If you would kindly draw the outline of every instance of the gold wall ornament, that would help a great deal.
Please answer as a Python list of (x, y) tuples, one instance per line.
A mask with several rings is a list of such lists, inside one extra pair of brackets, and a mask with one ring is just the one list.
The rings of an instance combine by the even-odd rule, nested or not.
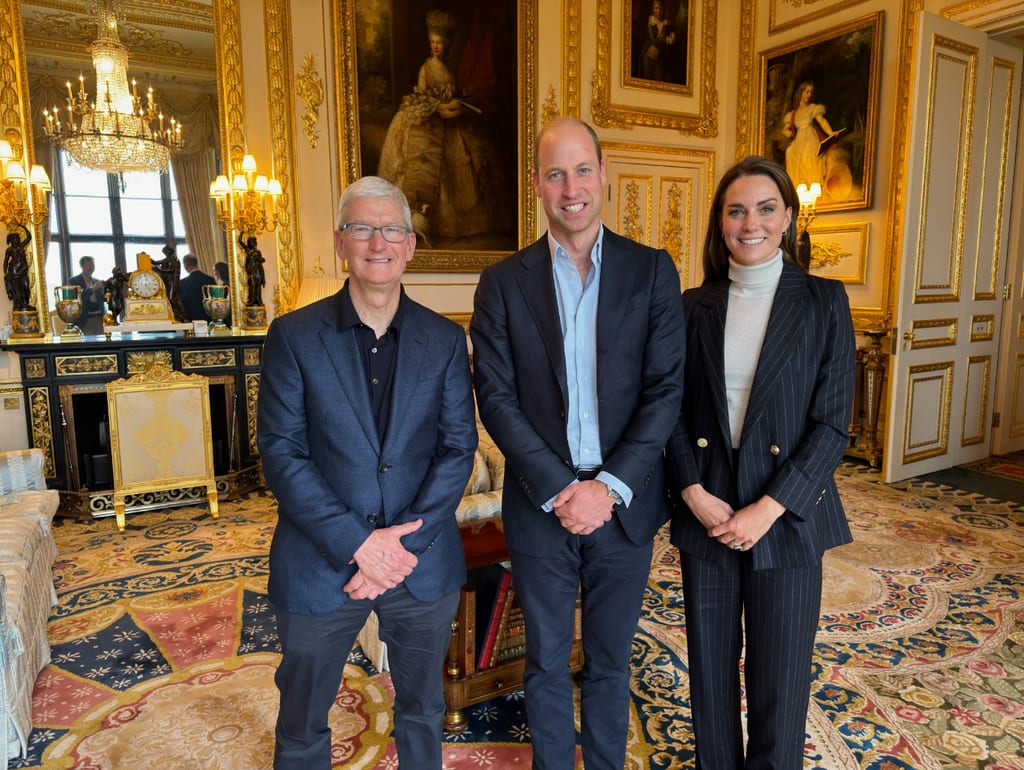
[(301, 276), (300, 249), (298, 233), (294, 226), (299, 204), (294, 172), (296, 166), (294, 132), (295, 119), (294, 104), (289, 95), (295, 90), (290, 76), (292, 59), (291, 6), (290, 0), (264, 0), (265, 31), (267, 58), (267, 79), (273, 165), (275, 175), (281, 182), (283, 191), (278, 218), (277, 241), (277, 276), (281, 300), (276, 312), (283, 314), (294, 308)]
[(683, 236), (682, 231), (683, 192), (679, 184), (672, 182), (667, 193), (667, 211), (663, 226), (661, 247), (666, 250), (678, 265), (682, 249)]
[[(757, 122), (754, 113), (757, 103), (755, 89), (756, 77), (738, 77), (736, 85), (736, 103), (735, 116), (736, 144), (734, 156), (737, 161), (756, 151), (756, 140), (754, 136), (754, 126)], [(756, 0), (741, 0), (740, 17), (739, 54), (739, 72), (756, 73), (756, 43), (755, 38), (757, 15)]]
[(541, 108), (541, 126), (552, 120), (560, 115), (555, 89), (553, 85), (549, 84), (547, 96)]
[(597, 53), (592, 85), (592, 104), (593, 122), (600, 126), (628, 130), (635, 126), (675, 129), (683, 134), (712, 139), (718, 135), (718, 95), (715, 83), (717, 30), (717, 0), (692, 0), (691, 7), (700, 2), (700, 29), (693, 30), (691, 52), (697, 60), (694, 90), (698, 92), (695, 112), (672, 111), (651, 108), (641, 104), (631, 105), (612, 103), (613, 50), (624, 50), (624, 40), (614, 44), (611, 38), (612, 26), (612, 0), (599, 0), (597, 15)]
[(640, 187), (636, 181), (629, 181), (626, 186), (623, 223), (625, 228), (623, 233), (626, 237), (638, 242), (644, 242), (644, 229), (641, 219), (641, 210), (639, 198)]
[[(224, 168), (233, 169), (241, 165), (245, 152), (244, 94), (242, 72), (242, 60), (239, 0), (218, 0), (213, 3), (214, 35), (218, 89), (218, 113), (220, 121), (221, 151), (221, 161)], [(242, 309), (246, 303), (246, 285), (244, 267), (244, 255), (233, 239), (228, 239), (230, 283), (232, 290), (232, 309), (235, 326), (241, 327)]]
[(45, 468), (44, 475), (50, 479), (56, 476), (56, 468), (52, 438), (50, 398), (48, 386), (28, 388), (28, 393), (30, 420), (32, 437), (31, 445), (42, 450), (45, 460)]
[(126, 369), (129, 374), (138, 374), (158, 365), (168, 368), (172, 367), (172, 353), (168, 350), (162, 350), (158, 351), (147, 351), (145, 352), (133, 351), (128, 352), (126, 362)]
[(314, 150), (318, 144), (319, 132), (317, 125), (319, 118), (319, 110), (324, 98), (324, 87), (322, 79), (316, 70), (315, 57), (311, 51), (307, 51), (304, 58), (303, 66), (296, 75), (295, 82), (296, 86), (295, 90), (297, 95), (306, 106), (301, 117), (308, 146)]
[(811, 249), (811, 253), (810, 268), (815, 268), (830, 267), (838, 264), (845, 259), (853, 257), (853, 253), (846, 250), (838, 243), (834, 242), (820, 243), (812, 242)]
[(573, 117), (580, 117), (581, 83), (581, 50), (579, 42), (581, 38), (581, 0), (563, 0), (562, 29), (562, 91), (565, 101), (563, 115)]

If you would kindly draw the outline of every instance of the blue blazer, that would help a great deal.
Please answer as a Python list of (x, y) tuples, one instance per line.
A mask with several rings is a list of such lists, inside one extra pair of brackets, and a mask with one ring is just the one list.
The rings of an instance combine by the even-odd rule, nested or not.
[(787, 509), (752, 550), (755, 569), (807, 566), (819, 561), (824, 550), (852, 540), (833, 474), (848, 444), (855, 371), (855, 342), (847, 295), (841, 282), (807, 275), (791, 264), (784, 263), (754, 379), (738, 452), (734, 459), (724, 381), (724, 339), (729, 280), (718, 281), (685, 291), (683, 300), (687, 321), (686, 399), (667, 448), (672, 496), (677, 509), (672, 522), (672, 542), (683, 552), (708, 560), (724, 559), (728, 549), (711, 537), (678, 497), (682, 489), (697, 482), (738, 510), (767, 493)]
[(387, 435), (378, 436), (357, 339), (352, 330), (339, 331), (340, 294), (276, 318), (268, 332), (264, 350), (258, 404), (258, 443), (266, 481), (278, 500), (279, 517), (270, 552), (269, 599), (288, 612), (319, 615), (337, 611), (347, 600), (342, 588), (354, 574), (353, 554), (377, 526), (388, 526), (423, 518), (422, 528), (403, 538), (403, 545), (418, 556), (418, 564), (404, 583), (416, 598), (432, 602), (458, 589), (465, 581), (464, 555), (454, 513), (471, 473), (477, 438), (465, 333), (460, 326), (408, 299), (399, 336)]
[[(474, 376), (482, 422), (507, 459), (502, 505), (505, 538), (512, 549), (540, 556), (553, 554), (569, 536), (554, 514), (540, 507), (576, 478), (566, 435), (568, 395), (562, 335), (546, 235), (525, 249), (482, 272), (478, 285), (471, 331), (474, 353)], [(668, 517), (662, 456), (664, 445), (677, 418), (681, 399), (685, 339), (677, 271), (669, 255), (619, 236), (605, 228), (603, 237), (602, 269), (597, 316), (597, 387), (603, 468), (628, 485), (634, 496), (628, 508), (616, 506), (616, 513), (629, 539), (638, 545), (651, 539)]]

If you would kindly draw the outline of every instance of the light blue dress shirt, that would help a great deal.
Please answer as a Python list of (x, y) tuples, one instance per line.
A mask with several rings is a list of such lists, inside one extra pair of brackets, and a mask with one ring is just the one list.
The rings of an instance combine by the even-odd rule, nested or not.
[[(568, 393), (567, 438), (574, 467), (581, 469), (599, 469), (603, 463), (598, 417), (597, 370), (597, 317), (602, 263), (601, 252), (604, 230), (602, 226), (591, 254), (592, 266), (584, 283), (576, 266), (566, 250), (549, 234), (554, 284), (562, 334)], [(601, 470), (596, 478), (618, 493), (627, 507), (632, 499), (632, 493), (627, 485), (610, 473)]]

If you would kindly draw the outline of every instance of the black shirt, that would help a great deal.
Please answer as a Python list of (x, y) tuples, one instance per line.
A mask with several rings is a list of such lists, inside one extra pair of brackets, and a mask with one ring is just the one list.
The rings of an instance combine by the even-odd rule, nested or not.
[(355, 309), (346, 283), (340, 294), (340, 331), (352, 329), (355, 334), (363, 362), (363, 372), (368, 385), (372, 410), (380, 439), (384, 438), (390, 415), (392, 385), (397, 355), (397, 347), (402, 317), (408, 300), (403, 287), (396, 312), (383, 336), (378, 338), (374, 330), (361, 321)]

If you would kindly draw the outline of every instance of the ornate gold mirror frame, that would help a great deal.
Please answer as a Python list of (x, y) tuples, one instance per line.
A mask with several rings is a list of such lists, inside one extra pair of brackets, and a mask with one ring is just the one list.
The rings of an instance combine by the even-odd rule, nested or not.
[[(241, 161), (245, 146), (242, 76), (242, 51), (239, 0), (216, 0), (212, 5), (217, 74), (222, 163), (227, 167)], [(27, 168), (34, 162), (31, 117), (20, 0), (0, 0), (0, 126), (3, 136), (24, 159)], [(45, 256), (41, 251), (42, 227), (36, 228), (30, 248), (31, 268), (31, 300), (38, 310), (41, 329), (48, 328), (45, 273)], [(243, 307), (244, 271), (233, 238), (228, 238), (228, 247), (233, 255), (231, 262), (231, 281), (235, 308)], [(294, 290), (289, 286), (281, 290), (291, 297)]]
[[(0, 0), (0, 129), (3, 139), (9, 142), (17, 158), (21, 160), (27, 170), (34, 162), (23, 32), (21, 21), (21, 0)], [(34, 227), (29, 253), (30, 261), (30, 303), (37, 308), (39, 329), (48, 329), (48, 307), (45, 280), (45, 258), (41, 252), (42, 226)]]

